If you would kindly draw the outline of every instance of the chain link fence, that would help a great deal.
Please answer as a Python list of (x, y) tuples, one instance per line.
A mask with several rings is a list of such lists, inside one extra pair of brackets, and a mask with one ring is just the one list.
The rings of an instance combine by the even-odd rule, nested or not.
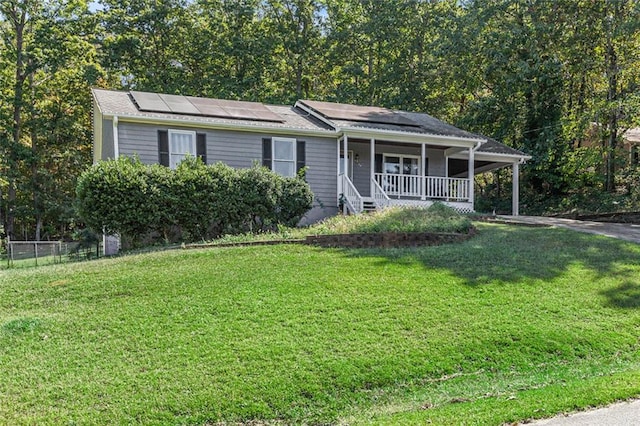
[(102, 242), (97, 242), (90, 244), (74, 241), (70, 242), (56, 241), (5, 241), (0, 252), (0, 269), (9, 268), (30, 267), (93, 259), (103, 256), (103, 251)]

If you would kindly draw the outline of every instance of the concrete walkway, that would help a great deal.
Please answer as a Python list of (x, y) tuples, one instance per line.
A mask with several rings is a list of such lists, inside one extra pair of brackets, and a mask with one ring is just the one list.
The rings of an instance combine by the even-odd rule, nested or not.
[(562, 227), (582, 232), (603, 235), (637, 243), (640, 243), (640, 225), (632, 224), (614, 223), (585, 221), (559, 218), (536, 216), (498, 216), (498, 218), (508, 221), (553, 226)]
[(553, 418), (535, 421), (526, 424), (537, 426), (635, 426), (640, 424), (640, 400), (618, 403), (603, 408), (582, 412), (575, 413), (567, 416), (563, 415), (557, 416)]

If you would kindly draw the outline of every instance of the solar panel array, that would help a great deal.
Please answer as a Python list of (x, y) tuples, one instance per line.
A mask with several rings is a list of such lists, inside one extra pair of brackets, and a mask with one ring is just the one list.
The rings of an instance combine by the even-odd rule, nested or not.
[(420, 127), (420, 125), (403, 115), (399, 112), (384, 108), (378, 107), (352, 105), (327, 102), (303, 100), (298, 102), (314, 110), (326, 118), (333, 119), (371, 123), (392, 124), (402, 126)]
[(235, 101), (201, 98), (178, 95), (173, 95), (131, 91), (130, 95), (140, 111), (179, 114), (232, 119), (241, 119), (255, 121), (278, 122), (285, 122), (282, 118), (270, 110), (264, 105), (260, 103), (240, 101)]

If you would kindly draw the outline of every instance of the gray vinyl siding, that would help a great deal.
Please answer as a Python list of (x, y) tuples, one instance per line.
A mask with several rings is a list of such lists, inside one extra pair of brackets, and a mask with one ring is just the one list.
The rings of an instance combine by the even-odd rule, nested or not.
[(118, 125), (118, 134), (119, 156), (132, 156), (137, 155), (141, 162), (145, 164), (155, 164), (159, 162), (158, 141), (158, 130), (167, 128), (134, 123), (128, 123), (120, 121)]
[(102, 144), (101, 159), (106, 160), (115, 158), (115, 153), (113, 135), (113, 124), (112, 120), (107, 119), (103, 119), (102, 124)]
[(336, 139), (332, 138), (302, 137), (298, 139), (306, 141), (306, 152), (307, 182), (309, 183), (314, 194), (314, 209), (308, 213), (309, 221), (313, 222), (326, 217), (337, 214), (337, 144)]
[[(315, 197), (313, 210), (307, 214), (304, 222), (313, 222), (337, 213), (337, 184), (336, 139), (316, 137), (301, 136), (296, 139), (306, 141), (306, 156), (307, 178)], [(234, 168), (249, 168), (255, 163), (261, 164), (262, 158), (262, 139), (274, 137), (293, 137), (289, 135), (276, 134), (265, 134), (224, 130), (196, 130), (198, 133), (206, 133), (207, 157), (207, 164), (222, 162)], [(195, 130), (191, 128), (184, 128), (177, 126), (156, 126), (143, 124), (119, 122), (119, 145), (120, 155), (127, 156), (137, 155), (144, 164), (154, 164), (159, 162), (157, 134), (158, 130), (174, 129), (179, 130)]]

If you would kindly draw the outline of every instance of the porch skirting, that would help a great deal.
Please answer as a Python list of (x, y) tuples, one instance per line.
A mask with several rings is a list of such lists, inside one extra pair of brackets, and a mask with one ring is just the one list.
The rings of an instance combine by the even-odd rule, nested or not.
[(399, 199), (390, 199), (388, 202), (389, 206), (421, 207), (428, 207), (436, 202), (440, 202), (444, 204), (453, 208), (460, 213), (474, 213), (474, 208), (473, 203), (467, 202), (442, 201), (432, 200), (421, 200)]

